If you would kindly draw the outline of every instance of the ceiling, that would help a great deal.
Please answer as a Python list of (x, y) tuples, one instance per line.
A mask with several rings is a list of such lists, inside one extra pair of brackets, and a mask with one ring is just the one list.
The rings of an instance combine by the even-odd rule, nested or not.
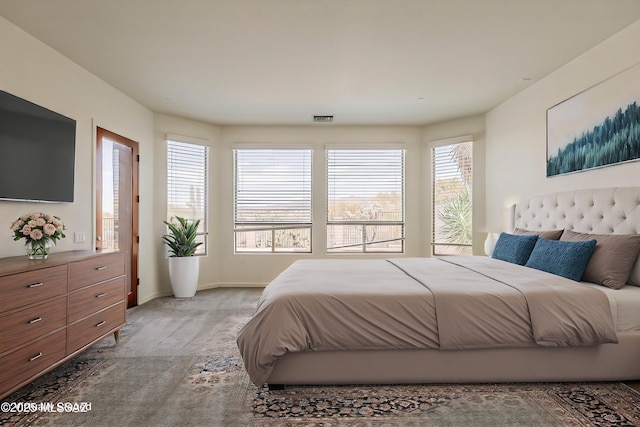
[(337, 0), (1, 0), (0, 15), (153, 111), (220, 125), (312, 125), (312, 115), (335, 115), (334, 123), (317, 126), (352, 125), (423, 125), (485, 112), (627, 26), (640, 19), (640, 0)]

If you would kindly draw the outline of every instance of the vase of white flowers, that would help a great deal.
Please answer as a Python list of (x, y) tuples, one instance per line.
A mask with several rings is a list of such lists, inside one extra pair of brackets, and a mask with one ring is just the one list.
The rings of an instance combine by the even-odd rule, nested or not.
[(49, 253), (52, 244), (55, 244), (57, 240), (66, 237), (64, 231), (66, 227), (60, 218), (52, 215), (41, 213), (30, 213), (22, 216), (13, 222), (10, 227), (13, 234), (14, 242), (24, 238), (27, 255), (30, 259), (46, 259)]

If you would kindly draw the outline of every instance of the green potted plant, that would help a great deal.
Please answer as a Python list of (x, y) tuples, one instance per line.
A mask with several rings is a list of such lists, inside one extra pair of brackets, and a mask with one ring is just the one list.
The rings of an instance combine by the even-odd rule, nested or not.
[(175, 297), (182, 298), (188, 298), (192, 297), (196, 294), (199, 272), (199, 257), (194, 256), (196, 249), (203, 243), (195, 241), (200, 220), (195, 220), (191, 221), (181, 217), (176, 216), (174, 222), (164, 221), (168, 229), (168, 233), (161, 237), (168, 247), (170, 255), (168, 259), (169, 273), (172, 290)]

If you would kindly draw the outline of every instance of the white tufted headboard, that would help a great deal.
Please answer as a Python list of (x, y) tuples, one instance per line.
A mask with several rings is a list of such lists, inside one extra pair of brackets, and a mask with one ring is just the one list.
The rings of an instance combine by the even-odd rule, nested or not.
[(640, 187), (619, 187), (617, 188), (607, 188), (569, 191), (534, 197), (518, 202), (513, 212), (513, 226), (524, 229), (533, 230), (551, 230), (568, 229), (583, 233), (606, 234), (640, 234)]
[[(584, 233), (599, 234), (640, 234), (640, 187), (619, 187), (570, 191), (534, 197), (518, 202), (512, 210), (512, 226), (523, 229), (532, 230), (555, 230), (566, 229)], [(631, 274), (633, 283), (640, 283), (640, 257), (636, 262)]]

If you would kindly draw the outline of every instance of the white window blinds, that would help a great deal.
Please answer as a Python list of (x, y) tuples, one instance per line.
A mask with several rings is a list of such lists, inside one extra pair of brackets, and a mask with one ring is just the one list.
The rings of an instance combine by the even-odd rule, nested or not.
[(434, 255), (455, 254), (471, 254), (472, 234), (472, 166), (473, 162), (472, 141), (433, 147), (433, 206), (432, 227), (433, 231), (432, 244)]
[(204, 243), (198, 247), (196, 254), (206, 254), (207, 220), (208, 147), (201, 145), (171, 140), (167, 140), (167, 220), (177, 216), (185, 218), (191, 221), (200, 220), (197, 241)]
[(328, 149), (327, 154), (327, 204), (328, 208), (327, 235), (327, 252), (404, 252), (404, 149)]
[(312, 200), (312, 149), (234, 149), (235, 163), (235, 215), (236, 252), (311, 252)]

